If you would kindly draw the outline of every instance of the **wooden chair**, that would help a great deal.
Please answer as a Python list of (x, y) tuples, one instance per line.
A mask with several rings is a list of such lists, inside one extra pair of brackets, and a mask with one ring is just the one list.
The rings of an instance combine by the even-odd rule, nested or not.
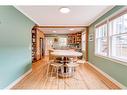
[(83, 64), (87, 61), (81, 59), (80, 61), (80, 59), (76, 61), (78, 64)]

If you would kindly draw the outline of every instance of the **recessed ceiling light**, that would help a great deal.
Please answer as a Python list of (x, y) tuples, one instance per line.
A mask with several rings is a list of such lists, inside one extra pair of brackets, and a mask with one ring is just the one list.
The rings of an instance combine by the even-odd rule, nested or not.
[(66, 13), (65, 14), (70, 12), (70, 9), (66, 7), (62, 7), (64, 8), (60, 8), (60, 12), (62, 13)]
[(56, 31), (53, 31), (53, 33), (56, 33)]
[(68, 29), (72, 31), (73, 29), (74, 31), (74, 28), (70, 28), (72, 29)]

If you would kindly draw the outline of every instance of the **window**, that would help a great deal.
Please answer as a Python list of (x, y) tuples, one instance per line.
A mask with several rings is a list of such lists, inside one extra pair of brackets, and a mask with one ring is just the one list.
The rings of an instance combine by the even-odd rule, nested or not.
[(66, 37), (63, 37), (59, 38), (59, 43), (60, 47), (64, 47), (67, 46), (67, 38)]
[(127, 14), (125, 14), (121, 16), (110, 21), (109, 22), (110, 36), (111, 43), (110, 46), (111, 44), (110, 48), (111, 46), (111, 51), (110, 56), (116, 58), (120, 59), (125, 60), (127, 59)]
[(107, 54), (108, 47), (107, 42), (107, 26), (106, 22), (96, 27), (96, 38), (95, 36), (96, 45), (97, 49), (96, 47), (96, 54), (102, 55), (106, 56)]
[(127, 63), (127, 9), (118, 14), (114, 16), (109, 19), (108, 18), (106, 23), (106, 21), (100, 24), (95, 27), (95, 54), (106, 56), (110, 58), (116, 59), (119, 60), (126, 61)]
[(82, 51), (85, 51), (86, 47), (86, 33), (84, 31), (82, 34)]

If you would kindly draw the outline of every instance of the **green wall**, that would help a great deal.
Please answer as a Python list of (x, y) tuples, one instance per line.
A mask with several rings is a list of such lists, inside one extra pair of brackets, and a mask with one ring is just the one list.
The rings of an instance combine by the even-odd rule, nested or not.
[[(117, 63), (113, 61), (111, 61), (107, 59), (96, 56), (95, 57), (94, 50), (94, 41), (89, 41), (88, 49), (89, 47), (88, 56), (89, 62), (93, 64), (97, 67), (101, 69), (103, 71), (108, 74), (113, 78), (122, 84), (126, 86), (127, 86), (127, 66), (123, 65), (119, 63)], [(111, 10), (109, 11), (104, 15), (97, 20), (92, 24), (90, 26), (89, 32), (90, 34), (94, 34), (94, 26), (99, 22), (111, 15), (123, 7), (124, 6), (116, 6)]]
[(6, 87), (11, 83), (14, 81), (26, 72), (31, 68), (31, 49), (30, 51), (31, 43), (31, 30), (35, 23), (33, 22), (17, 10), (12, 6), (0, 6), (0, 89), (2, 89)]

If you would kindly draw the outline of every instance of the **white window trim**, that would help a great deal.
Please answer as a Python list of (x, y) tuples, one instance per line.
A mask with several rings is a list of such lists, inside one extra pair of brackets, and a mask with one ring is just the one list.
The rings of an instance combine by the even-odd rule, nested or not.
[[(117, 63), (127, 66), (127, 61), (113, 57), (110, 56), (110, 53), (111, 52), (107, 52), (109, 53), (107, 56), (106, 56), (96, 53), (96, 26), (104, 22), (104, 21), (108, 21), (106, 22), (109, 23), (109, 19), (114, 16), (120, 13), (124, 10), (127, 9), (126, 5), (125, 7), (124, 7), (118, 11), (114, 13), (108, 17), (104, 19), (100, 22), (95, 25), (94, 28), (94, 52), (95, 56), (103, 58)], [(109, 50), (111, 49), (111, 45), (109, 38), (110, 37), (106, 37), (108, 38), (107, 41), (108, 39), (108, 44), (110, 44), (110, 45), (107, 46), (110, 46), (108, 49), (108, 51), (111, 51)], [(109, 31), (109, 24), (107, 24), (107, 30)], [(110, 36), (109, 35), (109, 33), (108, 34), (107, 36)]]
[[(84, 35), (85, 34), (85, 36), (86, 36), (86, 30), (82, 32), (82, 35)], [(82, 46), (83, 44), (81, 44), (82, 51), (86, 51), (86, 48), (82, 48)], [(86, 39), (84, 39), (84, 41), (83, 42), (85, 42), (85, 45), (86, 45)], [(85, 38), (86, 38), (86, 37)], [(82, 38), (81, 38), (82, 39)], [(85, 47), (86, 47), (86, 46)]]
[[(99, 23), (95, 25), (94, 30), (95, 30), (94, 33), (94, 51), (95, 55), (100, 55), (101, 57), (101, 55), (102, 54), (98, 54), (96, 51), (98, 50), (96, 50), (97, 44), (96, 43), (96, 39), (103, 38), (105, 37), (101, 37), (96, 38), (96, 26), (97, 26), (102, 23), (106, 21), (107, 23), (106, 22), (107, 26), (107, 32), (108, 30), (108, 23), (107, 25), (108, 21), (107, 18), (105, 21), (105, 19)], [(105, 57), (109, 56), (107, 52), (107, 56)], [(107, 37), (108, 35), (108, 33), (107, 35), (106, 37), (109, 38)], [(106, 55), (102, 55), (103, 56), (104, 56)], [(107, 40), (108, 41), (108, 38)], [(109, 51), (109, 48), (108, 49)], [(108, 43), (108, 42), (107, 42), (107, 43)]]

